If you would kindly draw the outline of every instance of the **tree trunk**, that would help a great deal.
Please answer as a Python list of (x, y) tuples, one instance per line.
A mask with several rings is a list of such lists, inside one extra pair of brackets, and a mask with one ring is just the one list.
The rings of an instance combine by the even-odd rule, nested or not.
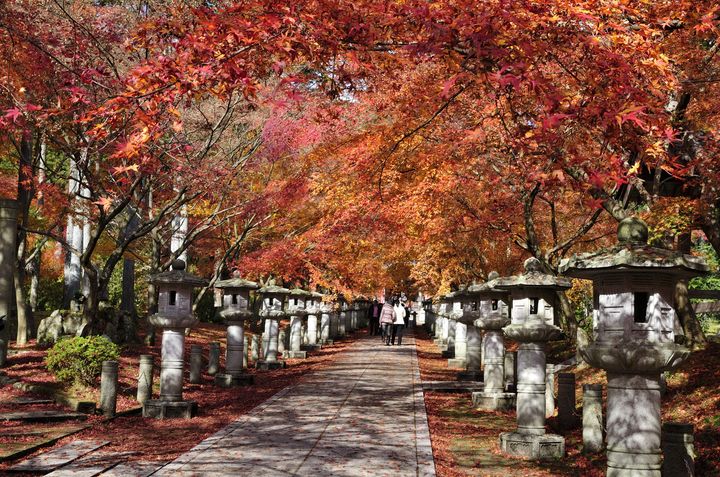
[(38, 293), (40, 274), (42, 250), (38, 250), (32, 261), (30, 275), (29, 305), (31, 310), (33, 313), (37, 311), (38, 301)]
[[(64, 285), (63, 308), (69, 308), (70, 302), (80, 290), (81, 286), (81, 270), (80, 257), (83, 246), (83, 230), (79, 223), (77, 214), (73, 211), (68, 214), (65, 237), (66, 241), (70, 248), (66, 250), (64, 273)], [(69, 167), (68, 194), (72, 204), (77, 205), (79, 190), (80, 190), (79, 177), (79, 172), (74, 160), (70, 159)]]
[(561, 329), (566, 333), (568, 338), (572, 344), (576, 344), (577, 340), (577, 330), (578, 326), (574, 311), (569, 300), (564, 292), (558, 292), (557, 294), (559, 298), (560, 308), (557, 312), (559, 313), (559, 321)]
[[(123, 261), (122, 288), (122, 293), (120, 309), (130, 313), (134, 320), (137, 316), (137, 311), (135, 305), (135, 260), (125, 257)], [(122, 239), (124, 239), (136, 230), (139, 224), (139, 219), (136, 212), (130, 207), (129, 213), (131, 214), (125, 229)]]
[[(687, 341), (687, 345), (691, 350), (702, 349), (708, 344), (699, 321), (689, 298), (687, 280), (680, 280), (676, 286), (674, 299), (675, 301), (675, 309), (684, 332)], [(690, 253), (691, 249), (690, 233), (685, 233), (678, 236), (678, 251), (685, 253)]]

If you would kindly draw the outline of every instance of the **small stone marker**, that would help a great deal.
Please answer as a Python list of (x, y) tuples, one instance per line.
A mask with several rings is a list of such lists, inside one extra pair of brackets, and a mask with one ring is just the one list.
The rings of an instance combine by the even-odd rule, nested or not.
[(100, 451), (82, 457), (48, 474), (49, 477), (93, 477), (106, 470), (127, 459), (128, 457), (138, 453), (134, 452), (106, 452)]
[(108, 444), (110, 441), (92, 441), (78, 440), (46, 453), (41, 454), (21, 462), (11, 467), (10, 470), (14, 471), (33, 472), (37, 473), (44, 472), (49, 472), (77, 459), (95, 450)]
[(562, 429), (571, 429), (577, 425), (578, 420), (575, 414), (576, 408), (575, 373), (558, 373), (558, 421)]
[(220, 361), (220, 342), (211, 342), (209, 346), (209, 350), (208, 365), (207, 373), (210, 375), (214, 375), (218, 373), (219, 369)]
[(251, 349), (250, 351), (251, 355), (250, 357), (253, 362), (257, 361), (259, 357), (259, 343), (260, 341), (258, 335), (253, 335), (252, 338), (251, 345)]
[(142, 404), (147, 400), (152, 398), (153, 373), (154, 363), (154, 357), (151, 355), (140, 355), (140, 359), (137, 394), (137, 401)]
[(585, 384), (583, 387), (583, 451), (589, 453), (597, 453), (603, 450), (603, 427), (602, 404), (602, 384)]
[(545, 415), (547, 419), (553, 416), (555, 411), (555, 396), (554, 392), (555, 376), (555, 368), (554, 364), (546, 364), (546, 379), (545, 402)]
[(139, 461), (133, 462), (122, 463), (106, 471), (101, 475), (104, 477), (146, 477), (151, 475), (162, 467), (164, 464), (156, 462), (146, 461)]
[(116, 412), (117, 393), (118, 381), (118, 370), (119, 362), (112, 360), (102, 362), (101, 381), (100, 407), (106, 417), (113, 417)]
[(695, 475), (694, 468), (694, 460), (695, 456), (694, 445), (694, 427), (691, 423), (673, 422), (665, 422), (662, 426), (662, 449), (664, 457), (662, 467), (662, 476), (667, 477), (692, 477)]
[(244, 338), (243, 360), (243, 368), (247, 368), (248, 367), (249, 355), (250, 351), (249, 346), (250, 341), (248, 337), (246, 335)]
[(189, 383), (194, 384), (201, 384), (202, 357), (202, 347), (199, 345), (192, 345), (191, 348), (190, 364), (190, 368)]

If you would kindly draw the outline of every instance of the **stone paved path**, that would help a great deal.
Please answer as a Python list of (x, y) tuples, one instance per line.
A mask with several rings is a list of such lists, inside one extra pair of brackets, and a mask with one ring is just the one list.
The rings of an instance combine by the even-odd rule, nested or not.
[(340, 354), (334, 364), (308, 376), (298, 385), (285, 389), (183, 455), (154, 475), (171, 476), (217, 475), (310, 476), (428, 476), (435, 476), (435, 471), (414, 341), (411, 337), (406, 337), (402, 346), (385, 347), (377, 337), (360, 339)]

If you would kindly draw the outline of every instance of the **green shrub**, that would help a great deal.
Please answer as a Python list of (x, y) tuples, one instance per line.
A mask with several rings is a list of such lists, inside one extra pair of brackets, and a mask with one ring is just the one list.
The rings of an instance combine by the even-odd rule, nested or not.
[(195, 314), (199, 321), (209, 323), (220, 322), (221, 320), (214, 305), (214, 296), (212, 291), (207, 291), (197, 304), (195, 310)]
[(62, 277), (58, 278), (47, 278), (41, 277), (39, 281), (37, 311), (52, 311), (56, 309), (61, 309), (63, 304), (63, 286), (64, 286)]
[(120, 353), (119, 347), (103, 336), (91, 336), (89, 337), (72, 337), (60, 339), (48, 352), (46, 359), (46, 364), (49, 371), (53, 373), (58, 380), (65, 383), (92, 386), (101, 372), (103, 360), (118, 360)]

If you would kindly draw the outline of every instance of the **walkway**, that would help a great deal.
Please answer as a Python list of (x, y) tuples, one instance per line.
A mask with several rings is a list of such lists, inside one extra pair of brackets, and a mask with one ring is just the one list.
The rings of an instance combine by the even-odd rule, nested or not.
[(341, 353), (334, 364), (305, 378), (300, 384), (285, 389), (183, 455), (154, 475), (173, 476), (210, 475), (313, 476), (428, 476), (435, 476), (435, 470), (413, 337), (406, 337), (402, 346), (385, 347), (378, 338), (363, 338)]

